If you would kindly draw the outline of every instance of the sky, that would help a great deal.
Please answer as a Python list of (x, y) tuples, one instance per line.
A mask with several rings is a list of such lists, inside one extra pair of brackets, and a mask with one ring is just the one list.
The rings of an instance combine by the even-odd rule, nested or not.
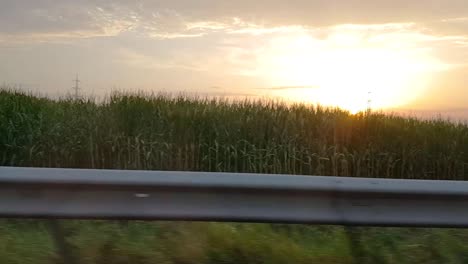
[(111, 0), (88, 1), (60, 0), (0, 0), (0, 84), (52, 96), (60, 96), (72, 92), (73, 80), (78, 73), (82, 95), (104, 96), (115, 90), (196, 94), (208, 96), (270, 98), (342, 107), (353, 112), (371, 108), (427, 113), (445, 113), (458, 117), (468, 117), (468, 3), (464, 0), (251, 0), (224, 1), (208, 0), (190, 1), (186, 0), (132, 1)]

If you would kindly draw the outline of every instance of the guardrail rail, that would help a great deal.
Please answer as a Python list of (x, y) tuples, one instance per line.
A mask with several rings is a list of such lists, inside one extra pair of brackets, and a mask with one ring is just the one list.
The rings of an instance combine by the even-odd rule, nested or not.
[(314, 176), (279, 175), (235, 173), (113, 170), (41, 168), (0, 167), (0, 217), (55, 218), (177, 220), (268, 222), (330, 224), (351, 225), (451, 227), (468, 227), (468, 182), (456, 181), (415, 180)]

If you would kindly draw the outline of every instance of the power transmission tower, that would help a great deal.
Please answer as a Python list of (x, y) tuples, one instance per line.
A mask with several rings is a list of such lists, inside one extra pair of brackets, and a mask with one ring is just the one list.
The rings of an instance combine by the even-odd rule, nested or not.
[(367, 107), (367, 115), (370, 115), (372, 110), (372, 91), (368, 91)]
[(80, 91), (79, 83), (82, 82), (78, 79), (78, 75), (76, 75), (76, 79), (74, 80), (73, 80), (75, 84), (75, 86), (73, 88), (75, 95), (75, 99), (78, 99), (79, 97), (79, 89)]

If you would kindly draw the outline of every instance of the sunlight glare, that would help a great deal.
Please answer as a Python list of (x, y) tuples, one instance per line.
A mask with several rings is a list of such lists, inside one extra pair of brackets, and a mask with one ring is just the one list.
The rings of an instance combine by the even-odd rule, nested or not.
[[(285, 37), (274, 39), (270, 48), (260, 56), (260, 67), (273, 86), (297, 86), (297, 89), (292, 88), (272, 92), (274, 96), (280, 96), (289, 100), (317, 103), (328, 106), (337, 106), (348, 110), (353, 113), (364, 110), (368, 107), (370, 99), (372, 108), (380, 109), (400, 106), (410, 102), (423, 94), (432, 71), (445, 69), (446, 65), (431, 56), (426, 49), (408, 46), (404, 48), (392, 46), (385, 43), (373, 43), (350, 33), (330, 35), (327, 39), (317, 39), (305, 34), (298, 35), (294, 37)], [(304, 86), (311, 87), (304, 90)], [(396, 40), (404, 43), (405, 40)]]

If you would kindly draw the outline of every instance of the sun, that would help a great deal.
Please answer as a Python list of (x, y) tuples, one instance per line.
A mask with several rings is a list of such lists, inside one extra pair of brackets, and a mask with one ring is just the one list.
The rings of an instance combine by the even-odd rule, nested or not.
[(342, 36), (338, 35), (325, 39), (316, 39), (306, 34), (293, 37), (279, 38), (272, 41), (272, 45), (259, 58), (259, 67), (269, 81), (271, 85), (285, 88), (272, 90), (272, 96), (280, 96), (289, 100), (316, 103), (324, 105), (343, 108), (355, 113), (364, 110), (370, 106), (375, 109), (394, 108), (408, 103), (424, 93), (430, 78), (430, 72), (443, 67), (443, 63), (432, 57), (425, 49), (414, 47), (389, 46), (385, 43), (370, 43), (357, 36), (346, 34)]

